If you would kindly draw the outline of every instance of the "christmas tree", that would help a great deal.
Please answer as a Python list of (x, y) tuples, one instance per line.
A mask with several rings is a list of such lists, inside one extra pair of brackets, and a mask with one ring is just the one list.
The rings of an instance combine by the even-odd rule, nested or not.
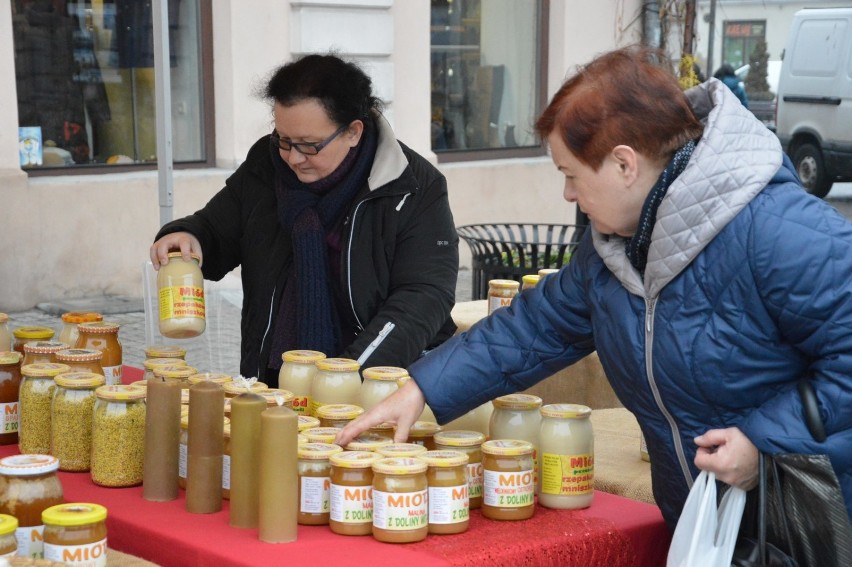
[(745, 81), (745, 89), (750, 100), (772, 100), (775, 96), (770, 91), (769, 85), (767, 81), (768, 63), (769, 56), (765, 40), (761, 39), (756, 45), (749, 58), (749, 71)]

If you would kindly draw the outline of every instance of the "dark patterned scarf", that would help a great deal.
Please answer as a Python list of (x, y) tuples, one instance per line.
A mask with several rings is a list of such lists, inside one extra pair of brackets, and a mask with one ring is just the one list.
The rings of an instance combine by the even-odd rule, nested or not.
[(274, 323), (274, 330), (268, 363), (271, 368), (281, 368), (281, 354), (287, 350), (302, 349), (321, 351), (328, 356), (335, 356), (341, 351), (339, 321), (335, 305), (334, 284), (330, 277), (327, 235), (340, 227), (343, 216), (369, 175), (377, 148), (377, 130), (372, 120), (365, 120), (365, 126), (360, 143), (351, 149), (338, 168), (327, 177), (312, 183), (302, 183), (281, 157), (276, 146), (271, 148), (271, 156), (275, 169), (275, 187), (280, 225), (292, 238), (293, 260), (287, 269), (284, 288)]
[(652, 233), (656, 220), (658, 208), (672, 182), (683, 172), (696, 146), (696, 141), (690, 140), (676, 152), (663, 171), (645, 201), (640, 217), (640, 221), (636, 232), (626, 243), (626, 253), (631, 265), (644, 275)]

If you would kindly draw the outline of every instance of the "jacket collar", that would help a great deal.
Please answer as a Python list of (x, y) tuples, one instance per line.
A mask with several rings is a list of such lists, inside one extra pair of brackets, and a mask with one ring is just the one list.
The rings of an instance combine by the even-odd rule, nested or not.
[(369, 191), (373, 191), (400, 177), (408, 165), (408, 160), (403, 152), (389, 123), (381, 113), (375, 113), (374, 117), (378, 132), (378, 145), (372, 168), (368, 180)]

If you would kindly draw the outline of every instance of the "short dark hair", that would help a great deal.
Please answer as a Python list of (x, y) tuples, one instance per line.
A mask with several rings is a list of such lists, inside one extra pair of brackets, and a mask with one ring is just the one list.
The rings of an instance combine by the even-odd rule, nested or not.
[(372, 80), (359, 66), (331, 54), (310, 54), (279, 67), (273, 74), (264, 90), (264, 97), (286, 106), (292, 105), (307, 99), (317, 99), (324, 108), (332, 121), (341, 127), (357, 119), (367, 120), (373, 111), (381, 110), (381, 101), (372, 94)]
[(702, 136), (703, 127), (693, 112), (672, 71), (670, 63), (662, 51), (640, 47), (627, 47), (601, 55), (583, 67), (562, 85), (535, 124), (537, 132), (544, 138), (556, 130), (572, 154), (583, 163), (597, 171), (610, 151), (617, 145), (626, 144), (653, 159), (668, 158), (688, 141)]

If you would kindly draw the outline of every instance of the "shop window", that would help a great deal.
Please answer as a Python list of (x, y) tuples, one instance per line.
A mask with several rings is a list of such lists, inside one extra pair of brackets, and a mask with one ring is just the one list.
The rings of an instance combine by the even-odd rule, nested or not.
[[(100, 168), (111, 172), (120, 167), (143, 168), (157, 166), (153, 17), (151, 0), (11, 0), (22, 169), (29, 172), (74, 173)], [(210, 99), (209, 80), (211, 65), (204, 53), (211, 34), (209, 0), (168, 0), (173, 153), (174, 164), (212, 163), (212, 116), (204, 109)]]
[(723, 63), (728, 63), (735, 69), (749, 63), (750, 56), (758, 43), (765, 40), (766, 22), (762, 21), (725, 21), (723, 25), (724, 30), (722, 56)]
[(533, 124), (544, 103), (546, 76), (545, 67), (547, 2), (542, 0), (431, 0), (431, 146), (441, 161), (453, 161), (544, 154), (542, 142), (535, 134)]

